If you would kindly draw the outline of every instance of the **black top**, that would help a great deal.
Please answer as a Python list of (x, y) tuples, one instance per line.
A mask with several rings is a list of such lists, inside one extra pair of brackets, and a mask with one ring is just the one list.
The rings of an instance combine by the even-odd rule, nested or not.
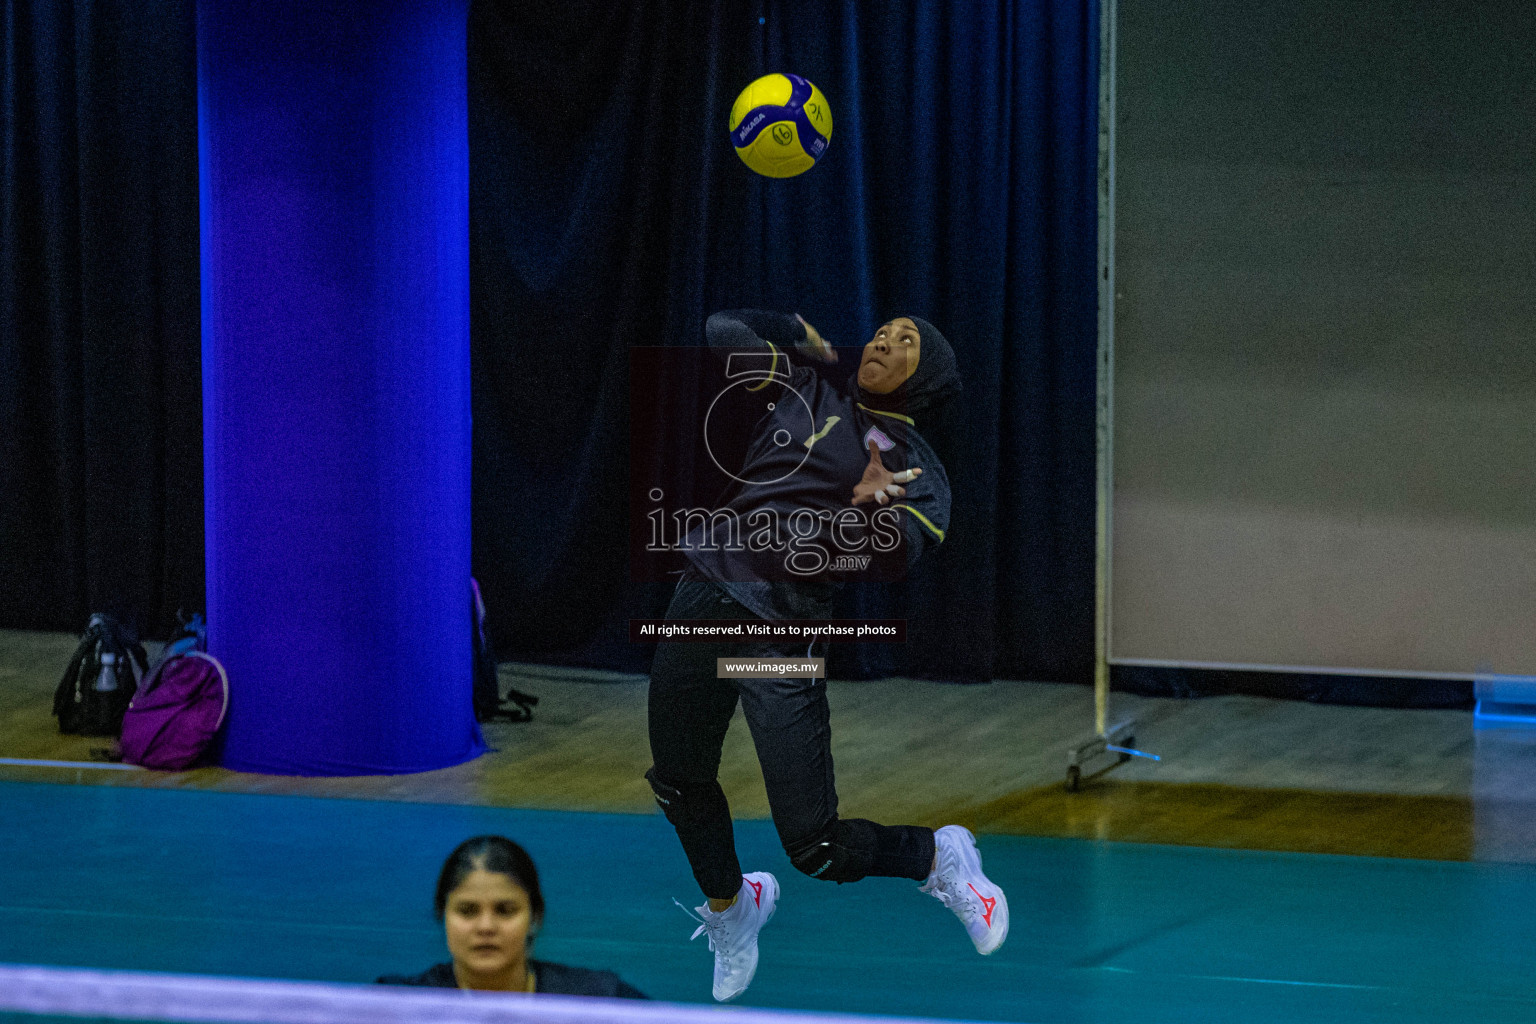
[[(762, 618), (813, 618), (829, 614), (831, 592), (846, 581), (899, 578), (925, 552), (942, 541), (949, 524), (950, 492), (945, 469), (910, 417), (893, 409), (873, 409), (858, 388), (830, 382), (812, 367), (793, 363), (786, 350), (805, 337), (804, 325), (791, 315), (755, 310), (736, 310), (712, 314), (705, 328), (709, 346), (742, 362), (727, 368), (727, 379), (740, 378), (721, 398), (739, 396), (764, 407), (741, 467), (718, 507), (728, 516), (693, 528), (682, 545), (694, 568)], [(871, 441), (881, 452), (881, 461), (892, 473), (920, 465), (924, 474), (905, 486), (906, 496), (883, 506), (874, 503), (852, 508), (851, 495), (869, 461)], [(780, 543), (758, 543), (754, 537), (773, 537), (775, 531), (758, 533), (760, 523), (778, 523)]]
[[(536, 993), (545, 994), (640, 999), (649, 998), (623, 981), (614, 972), (576, 967), (530, 959), (529, 966), (533, 971), (536, 981)], [(439, 963), (416, 975), (383, 975), (375, 981), (379, 984), (424, 987), (457, 988), (458, 984), (451, 963)]]

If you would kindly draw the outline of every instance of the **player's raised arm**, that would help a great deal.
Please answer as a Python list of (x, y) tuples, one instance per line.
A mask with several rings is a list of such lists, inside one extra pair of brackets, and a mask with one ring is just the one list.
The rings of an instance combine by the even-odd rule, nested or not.
[(706, 321), (706, 338), (710, 348), (736, 351), (773, 348), (783, 351), (792, 349), (823, 362), (836, 362), (836, 354), (815, 328), (799, 315), (759, 310), (742, 309), (716, 312)]

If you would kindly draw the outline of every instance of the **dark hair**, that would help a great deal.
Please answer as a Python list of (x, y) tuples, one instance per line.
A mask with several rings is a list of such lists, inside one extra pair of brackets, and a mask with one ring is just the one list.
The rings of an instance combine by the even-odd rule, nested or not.
[(526, 851), (514, 841), (498, 835), (483, 835), (468, 839), (455, 848), (444, 863), (437, 884), (434, 903), (435, 914), (438, 920), (444, 919), (449, 896), (471, 872), (479, 870), (505, 875), (528, 894), (531, 919), (536, 922), (543, 919), (544, 903), (534, 862)]

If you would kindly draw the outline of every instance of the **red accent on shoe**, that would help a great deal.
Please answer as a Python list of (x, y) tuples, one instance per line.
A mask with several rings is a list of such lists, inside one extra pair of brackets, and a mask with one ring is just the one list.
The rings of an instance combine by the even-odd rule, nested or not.
[(995, 909), (996, 899), (984, 897), (974, 886), (968, 883), (968, 885), (981, 901), (985, 907), (984, 920), (989, 928), (992, 926), (992, 917)]
[(760, 907), (762, 886), (762, 883), (757, 882), (750, 879), (744, 878), (744, 882), (754, 890), (754, 901), (756, 905)]

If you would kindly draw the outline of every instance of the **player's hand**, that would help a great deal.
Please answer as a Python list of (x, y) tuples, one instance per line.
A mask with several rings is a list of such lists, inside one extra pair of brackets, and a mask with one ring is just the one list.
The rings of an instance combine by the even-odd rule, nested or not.
[(837, 354), (813, 326), (797, 313), (796, 318), (804, 327), (806, 334), (806, 339), (797, 346), (798, 350), (823, 362), (834, 363), (838, 361)]
[(861, 481), (853, 490), (852, 504), (856, 506), (871, 501), (883, 505), (905, 495), (905, 489), (900, 485), (912, 482), (923, 470), (916, 467), (894, 474), (884, 467), (877, 444), (872, 439), (868, 445), (871, 459), (866, 466)]

